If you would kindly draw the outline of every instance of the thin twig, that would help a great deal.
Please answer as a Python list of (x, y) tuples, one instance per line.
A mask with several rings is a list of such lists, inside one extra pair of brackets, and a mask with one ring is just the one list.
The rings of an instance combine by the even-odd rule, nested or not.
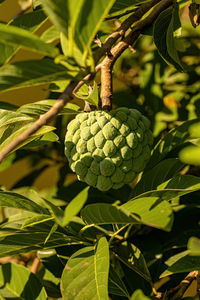
[(36, 256), (33, 261), (31, 268), (31, 272), (34, 274), (36, 274), (38, 270), (38, 268), (40, 264), (40, 259)]
[[(54, 117), (60, 112), (66, 103), (70, 101), (73, 97), (73, 93), (77, 91), (85, 82), (94, 78), (96, 73), (102, 68), (102, 69), (108, 64), (111, 69), (117, 59), (128, 47), (134, 43), (139, 36), (142, 30), (153, 22), (162, 11), (172, 4), (174, 0), (164, 0), (159, 3), (147, 17), (139, 22), (137, 24), (129, 34), (121, 41), (113, 47), (110, 51), (110, 55), (105, 57), (103, 61), (97, 65), (94, 72), (87, 75), (82, 80), (78, 82), (72, 81), (61, 95), (54, 105), (48, 112), (44, 114), (24, 132), (14, 140), (6, 147), (1, 151), (0, 156), (0, 162), (2, 162), (4, 158), (18, 146), (26, 140), (33, 134), (43, 126), (45, 125)], [(103, 47), (107, 44), (105, 43), (99, 50), (103, 48), (103, 52), (99, 53), (101, 59), (102, 53), (106, 53), (106, 48)], [(157, 0), (149, 1), (154, 5), (160, 1)], [(116, 40), (116, 39), (112, 37), (113, 41), (112, 47)], [(111, 46), (109, 38), (108, 37), (109, 45)], [(135, 19), (133, 17), (133, 23)]]
[(198, 271), (193, 271), (189, 273), (176, 287), (172, 288), (164, 293), (157, 293), (157, 295), (155, 297), (159, 299), (162, 299), (164, 296), (165, 295), (171, 299), (169, 300), (178, 300), (182, 299), (186, 291), (192, 283), (193, 281), (198, 279)]

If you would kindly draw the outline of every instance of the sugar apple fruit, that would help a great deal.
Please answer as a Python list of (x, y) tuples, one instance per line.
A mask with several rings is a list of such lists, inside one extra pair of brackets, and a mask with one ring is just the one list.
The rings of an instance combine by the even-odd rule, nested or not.
[(86, 182), (89, 185), (97, 188), (102, 191), (106, 191), (112, 188), (117, 189), (128, 183), (132, 182), (139, 172), (143, 170), (150, 157), (150, 149), (153, 142), (152, 132), (149, 129), (150, 124), (148, 119), (135, 109), (130, 109), (123, 107), (109, 112), (103, 111), (94, 111), (87, 113), (79, 113), (68, 125), (65, 140), (65, 154), (68, 158), (70, 167), (77, 175), (79, 180)]

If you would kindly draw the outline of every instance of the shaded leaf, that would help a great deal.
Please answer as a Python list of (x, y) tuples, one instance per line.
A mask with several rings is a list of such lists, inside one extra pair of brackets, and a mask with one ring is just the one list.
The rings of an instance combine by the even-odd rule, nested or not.
[(116, 295), (119, 296), (124, 296), (128, 298), (129, 300), (129, 294), (126, 287), (124, 283), (115, 271), (112, 266), (113, 265), (110, 265), (109, 276), (108, 289), (110, 294)]
[(47, 296), (44, 288), (41, 284), (37, 277), (27, 268), (23, 266), (16, 264), (6, 263), (8, 264), (1, 265), (0, 268), (0, 294), (3, 294), (9, 292), (13, 295), (12, 299), (16, 299), (27, 300), (27, 299), (32, 300), (46, 300)]
[(109, 261), (109, 249), (107, 241), (105, 237), (102, 237), (98, 242), (95, 249), (92, 247), (87, 247), (80, 250), (74, 253), (70, 258), (63, 272), (62, 279), (62, 294), (64, 300), (81, 299), (88, 299), (95, 300), (108, 299), (108, 283)]
[(58, 55), (58, 51), (54, 46), (47, 44), (44, 42), (38, 37), (32, 33), (24, 29), (14, 26), (10, 25), (0, 24), (0, 41), (9, 45), (14, 45), (22, 47), (39, 53), (53, 57), (57, 56)]
[(15, 160), (16, 156), (16, 154), (14, 153), (12, 153), (6, 157), (0, 165), (0, 172), (4, 171), (6, 169), (12, 165), (14, 160)]
[(180, 67), (182, 67), (182, 63), (181, 62), (177, 51), (175, 46), (175, 42), (174, 31), (181, 27), (181, 25), (179, 17), (179, 7), (177, 3), (176, 2), (173, 8), (172, 15), (170, 23), (168, 27), (166, 38), (167, 45), (167, 49), (170, 56)]
[(69, 204), (67, 206), (64, 212), (63, 225), (65, 226), (72, 220), (74, 216), (76, 216), (84, 205), (87, 200), (88, 196), (88, 193), (89, 187), (87, 187), (79, 193), (75, 198), (71, 200)]
[(190, 272), (195, 270), (200, 271), (200, 261), (199, 257), (191, 256), (189, 254), (189, 250), (182, 252), (175, 255), (169, 258), (165, 263), (167, 267), (167, 269), (162, 273), (160, 277), (164, 277), (169, 275), (172, 274), (182, 273), (186, 272)]
[(121, 261), (144, 279), (149, 282), (151, 282), (151, 276), (148, 269), (146, 262), (143, 255), (139, 249), (134, 245), (130, 243), (123, 243), (122, 245), (118, 245), (120, 246), (114, 248), (114, 251), (120, 261)]
[(171, 57), (168, 52), (167, 45), (167, 36), (168, 28), (172, 19), (172, 15), (173, 9), (174, 8), (170, 7), (160, 13), (154, 24), (153, 31), (154, 42), (159, 52), (159, 53), (165, 61), (169, 64), (173, 65), (177, 70), (181, 71), (182, 69)]

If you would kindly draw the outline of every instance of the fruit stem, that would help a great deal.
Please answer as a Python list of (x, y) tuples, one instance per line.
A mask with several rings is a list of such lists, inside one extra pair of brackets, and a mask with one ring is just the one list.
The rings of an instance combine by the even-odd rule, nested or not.
[(111, 110), (112, 108), (112, 86), (112, 68), (113, 64), (112, 63), (112, 59), (110, 59), (107, 55), (106, 63), (101, 66), (101, 92), (100, 96), (101, 98), (102, 110)]

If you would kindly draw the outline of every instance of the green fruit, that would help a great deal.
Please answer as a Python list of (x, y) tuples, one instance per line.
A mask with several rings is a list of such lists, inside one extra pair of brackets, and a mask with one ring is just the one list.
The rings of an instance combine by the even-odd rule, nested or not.
[(135, 109), (130, 109), (123, 107), (109, 112), (101, 111), (94, 111), (77, 115), (75, 119), (68, 124), (65, 140), (65, 153), (69, 161), (71, 169), (76, 172), (78, 179), (87, 183), (87, 184), (95, 187), (102, 191), (106, 191), (112, 188), (117, 189), (128, 183), (132, 182), (137, 175), (144, 169), (146, 164), (150, 157), (150, 151), (153, 141), (153, 137), (149, 128), (150, 124), (147, 118), (143, 116), (140, 112)]

